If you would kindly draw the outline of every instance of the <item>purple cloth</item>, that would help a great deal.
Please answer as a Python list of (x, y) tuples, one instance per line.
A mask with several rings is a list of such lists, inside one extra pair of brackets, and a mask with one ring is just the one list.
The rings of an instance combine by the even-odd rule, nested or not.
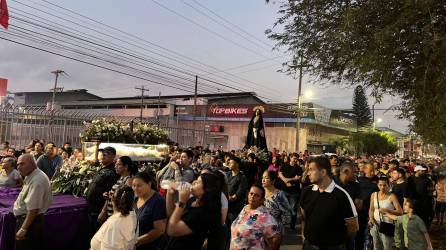
[[(89, 227), (87, 213), (87, 204), (85, 199), (76, 197), (69, 195), (58, 195), (53, 197), (53, 202), (51, 206), (45, 214), (45, 245), (44, 249), (53, 250), (59, 249), (76, 250), (89, 249)], [(14, 249), (15, 235), (15, 218), (12, 212), (13, 204), (21, 189), (0, 189), (0, 250), (9, 250)]]

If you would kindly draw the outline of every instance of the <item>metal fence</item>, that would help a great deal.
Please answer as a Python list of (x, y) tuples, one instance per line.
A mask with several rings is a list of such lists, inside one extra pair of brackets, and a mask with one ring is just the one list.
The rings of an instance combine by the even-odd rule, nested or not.
[[(23, 148), (27, 145), (34, 139), (46, 140), (46, 142), (53, 142), (57, 145), (61, 145), (66, 142), (71, 142), (73, 147), (81, 147), (79, 133), (85, 129), (84, 122), (89, 122), (93, 120), (102, 118), (119, 120), (125, 122), (140, 121), (139, 117), (114, 116), (106, 115), (100, 113), (69, 110), (58, 110), (53, 112), (43, 107), (32, 107), (8, 105), (0, 105), (0, 142), (8, 141), (13, 148)], [(144, 118), (143, 122), (149, 123), (165, 129), (168, 133), (171, 140), (176, 142), (185, 147), (200, 143), (204, 141), (206, 136), (204, 131), (188, 129), (177, 128), (168, 126), (170, 120), (166, 117), (157, 119), (155, 118)]]

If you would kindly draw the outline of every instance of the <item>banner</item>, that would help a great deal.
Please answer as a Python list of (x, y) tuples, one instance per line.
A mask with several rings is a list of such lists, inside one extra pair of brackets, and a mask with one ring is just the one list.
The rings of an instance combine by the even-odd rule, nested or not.
[(0, 0), (0, 25), (4, 27), (6, 29), (8, 29), (9, 23), (9, 15), (6, 0)]
[(0, 78), (0, 97), (3, 97), (7, 95), (7, 86), (8, 80), (6, 79)]

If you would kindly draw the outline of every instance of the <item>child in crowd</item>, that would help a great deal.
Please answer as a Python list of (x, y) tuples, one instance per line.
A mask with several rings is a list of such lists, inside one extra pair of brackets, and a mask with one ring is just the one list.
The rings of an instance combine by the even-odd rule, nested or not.
[(395, 244), (398, 249), (419, 250), (433, 250), (429, 235), (427, 231), (426, 227), (423, 221), (415, 212), (417, 205), (415, 201), (406, 198), (403, 205), (404, 215), (398, 216), (387, 213), (385, 214), (391, 219), (396, 221), (395, 236)]

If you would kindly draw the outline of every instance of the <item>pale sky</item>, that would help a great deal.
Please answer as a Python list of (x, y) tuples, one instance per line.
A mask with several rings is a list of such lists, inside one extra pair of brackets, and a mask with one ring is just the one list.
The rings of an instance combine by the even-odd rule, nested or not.
[[(196, 60), (192, 62), (176, 54), (176, 62), (151, 53), (147, 50), (160, 49), (135, 38), (89, 21), (85, 19), (81, 22), (86, 28), (48, 15), (32, 8), (37, 8), (78, 23), (80, 17), (60, 9), (41, 0), (8, 0), (11, 15), (22, 15), (25, 11), (111, 41), (116, 44), (146, 54), (153, 58), (185, 68), (197, 74), (246, 91), (253, 91), (276, 102), (294, 102), (297, 94), (297, 80), (278, 71), (281, 67), (281, 63), (288, 58), (283, 52), (278, 51), (272, 52), (273, 42), (264, 35), (265, 30), (272, 27), (277, 16), (277, 5), (267, 4), (262, 0), (228, 0), (224, 1), (180, 0), (129, 0), (125, 1), (109, 0), (47, 0), (56, 4), (136, 36), (174, 52)], [(84, 88), (97, 95), (107, 97), (135, 96), (140, 93), (133, 87), (144, 85), (150, 88), (149, 94), (158, 95), (159, 90), (164, 95), (179, 94), (184, 92), (115, 73), (8, 42), (0, 39), (0, 77), (9, 79), (9, 91), (47, 91), (53, 87), (54, 76), (50, 72), (56, 69), (62, 69), (70, 75), (60, 79), (60, 85), (67, 89), (75, 89)], [(303, 82), (303, 92), (311, 90), (314, 97), (303, 101), (311, 101), (330, 108), (351, 108), (353, 89), (340, 86), (326, 86), (319, 82), (313, 83), (312, 78), (305, 75)], [(395, 118), (396, 112), (375, 111), (375, 117), (383, 119), (379, 126), (389, 127), (403, 132), (407, 130), (407, 122)], [(376, 108), (386, 108), (398, 103), (398, 97), (387, 96), (382, 104), (376, 104)], [(222, 72), (207, 76), (205, 72), (214, 72), (229, 69), (230, 75)], [(236, 69), (231, 68), (259, 61), (263, 62)], [(11, 17), (10, 24), (20, 26), (24, 26)], [(162, 55), (172, 56), (172, 52), (161, 49)], [(133, 47), (121, 41), (134, 43), (141, 47)], [(195, 69), (178, 63), (195, 64)], [(9, 31), (0, 29), (0, 37)], [(98, 30), (115, 38), (105, 37)], [(209, 10), (224, 18), (224, 21), (209, 11)], [(374, 100), (369, 97), (369, 103), (373, 104)], [(197, 65), (197, 62), (212, 66)], [(213, 91), (217, 92), (219, 87), (215, 86)], [(172, 10), (161, 7), (159, 3)], [(205, 15), (212, 17), (218, 24)]]

